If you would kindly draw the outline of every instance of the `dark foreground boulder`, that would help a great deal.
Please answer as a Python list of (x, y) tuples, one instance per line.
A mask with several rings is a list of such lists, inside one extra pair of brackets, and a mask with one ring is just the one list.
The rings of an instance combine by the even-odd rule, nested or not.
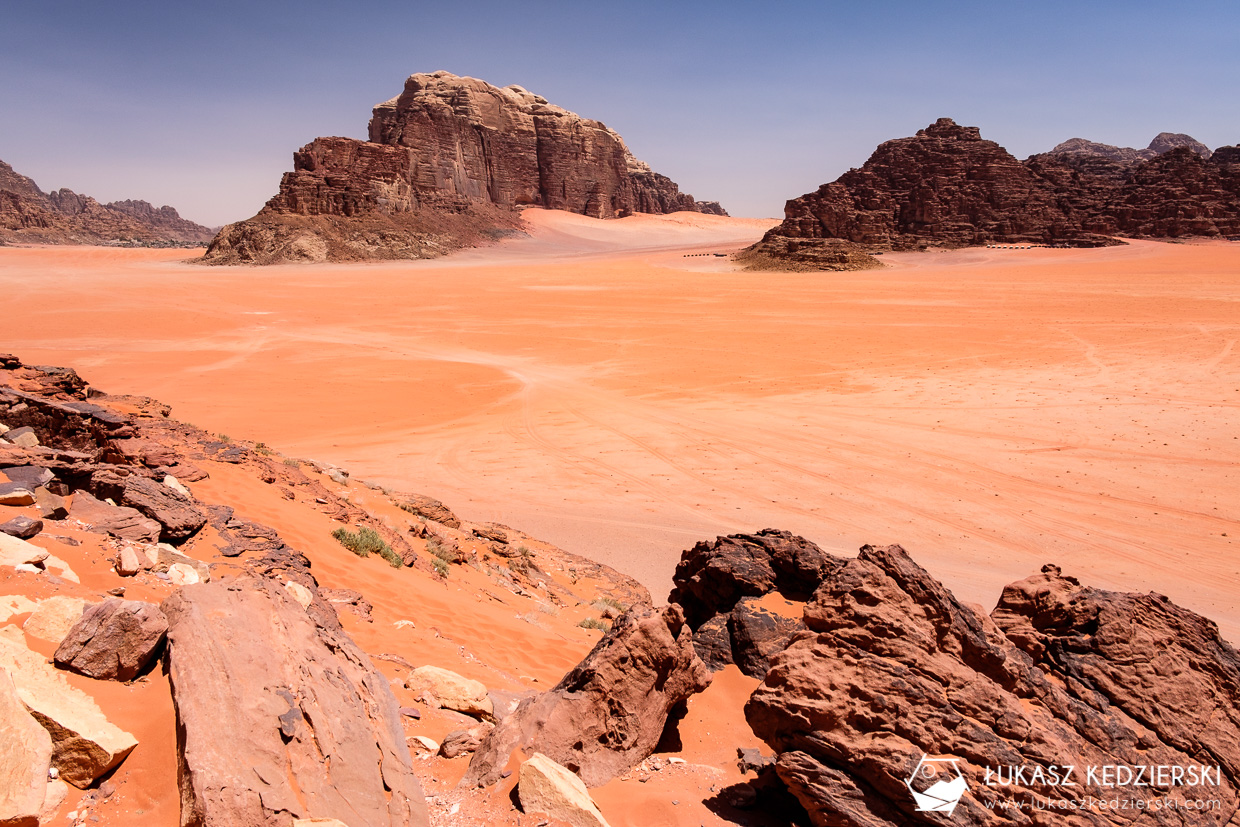
[(413, 772), (399, 719), (398, 706), (386, 680), (340, 626), (333, 610), (316, 595), (305, 609), (281, 583), (265, 578), (242, 578), (237, 580), (188, 586), (173, 594), (162, 605), (169, 622), (169, 671), (177, 716), (183, 825), (285, 825), (295, 818), (335, 818), (346, 824), (391, 827), (429, 824), (422, 787)]
[(1211, 623), (1155, 595), (1126, 595), (1084, 588), (1049, 567), (1041, 575), (1008, 588), (996, 616), (997, 622), (962, 605), (898, 546), (865, 547), (826, 578), (803, 614), (808, 629), (780, 655), (744, 709), (754, 732), (778, 752), (776, 771), (818, 825), (1110, 825), (1229, 825), (1240, 804), (1240, 659)]
[(473, 758), (460, 786), (488, 785), (498, 781), (514, 750), (520, 748), (528, 756), (538, 751), (577, 774), (587, 786), (599, 786), (641, 762), (652, 753), (662, 736), (670, 714), (691, 695), (704, 690), (710, 682), (708, 670), (694, 652), (691, 633), (676, 605), (660, 609), (638, 606), (621, 616), (590, 653), (550, 691), (524, 701), (489, 734)]
[(139, 674), (159, 652), (165, 638), (168, 623), (158, 605), (144, 602), (110, 599), (88, 607), (57, 648), (54, 659), (57, 666), (97, 679), (131, 680)]

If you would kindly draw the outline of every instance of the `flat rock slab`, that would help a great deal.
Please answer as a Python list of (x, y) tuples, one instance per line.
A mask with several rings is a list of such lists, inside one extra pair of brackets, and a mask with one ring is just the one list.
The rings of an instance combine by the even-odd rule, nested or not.
[(68, 684), (64, 676), (47, 663), (44, 657), (26, 648), (22, 633), (14, 627), (0, 628), (0, 667), (8, 670), (13, 677), (20, 699), (34, 717), (51, 735), (53, 746), (52, 764), (64, 781), (83, 789), (116, 766), (137, 746), (137, 739), (108, 721), (93, 699)]
[(51, 765), (52, 747), (50, 735), (30, 714), (20, 700), (12, 678), (7, 670), (0, 668), (0, 765), (0, 825), (37, 825), (39, 816), (43, 809), (47, 791), (49, 769)]
[(11, 566), (39, 563), (46, 559), (49, 555), (47, 551), (24, 540), (5, 534), (0, 534), (0, 565)]
[(110, 599), (90, 607), (80, 614), (78, 622), (67, 631), (54, 656), (55, 663), (60, 667), (97, 679), (132, 680), (151, 662), (163, 644), (167, 629), (167, 621), (158, 605), (151, 603)]
[(422, 787), (413, 772), (394, 696), (387, 682), (339, 624), (332, 608), (319, 598), (305, 608), (277, 581), (257, 577), (185, 586), (161, 605), (168, 620), (169, 672), (181, 738), (179, 761), (183, 823), (209, 825), (263, 825), (296, 819), (334, 818), (350, 825), (426, 826), (429, 822)]
[(41, 601), (24, 625), (23, 630), (29, 635), (58, 645), (81, 618), (88, 602), (81, 598), (59, 595)]
[(86, 491), (78, 491), (73, 495), (69, 516), (84, 523), (90, 531), (109, 534), (125, 540), (153, 543), (159, 539), (163, 527), (156, 521), (144, 516), (134, 508), (115, 506), (97, 499)]

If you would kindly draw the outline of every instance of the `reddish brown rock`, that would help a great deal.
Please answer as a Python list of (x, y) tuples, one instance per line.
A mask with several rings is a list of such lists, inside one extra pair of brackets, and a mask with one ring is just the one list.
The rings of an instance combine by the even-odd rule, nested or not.
[(70, 517), (83, 523), (90, 530), (110, 534), (119, 538), (132, 541), (152, 543), (158, 541), (163, 527), (156, 521), (144, 516), (134, 508), (114, 506), (97, 499), (85, 491), (78, 491), (73, 496), (69, 513)]
[(643, 761), (659, 743), (671, 712), (693, 694), (704, 690), (710, 681), (708, 670), (694, 653), (691, 634), (677, 605), (658, 610), (642, 605), (622, 615), (586, 658), (551, 690), (523, 702), (492, 731), (473, 757), (460, 786), (490, 785), (499, 780), (515, 748), (528, 755), (539, 751), (578, 775), (587, 786), (598, 786)]
[(179, 542), (189, 538), (207, 522), (207, 516), (192, 497), (163, 484), (137, 474), (123, 475), (105, 468), (93, 474), (91, 480), (91, 492), (101, 499), (111, 499), (120, 506), (133, 508), (161, 524), (160, 538), (172, 542)]
[(404, 495), (397, 503), (402, 510), (452, 528), (460, 528), (461, 524), (455, 514), (443, 503), (433, 498), (423, 495)]
[(793, 599), (806, 600), (839, 561), (804, 538), (771, 528), (751, 535), (740, 534), (717, 538), (712, 542), (700, 542), (683, 553), (673, 578), (675, 584), (668, 601), (682, 606), (694, 636), (694, 643), (700, 657), (713, 671), (735, 662), (747, 676), (764, 677), (771, 656), (783, 649), (790, 637), (806, 627), (797, 619), (779, 617), (758, 608), (744, 598), (756, 598), (774, 592)]
[(334, 818), (350, 825), (428, 825), (428, 817), (421, 786), (413, 772), (395, 701), (387, 681), (339, 624), (333, 610), (317, 597), (304, 609), (277, 580), (245, 577), (225, 582), (182, 587), (162, 604), (169, 623), (169, 671), (178, 723), (183, 825), (263, 825), (287, 823), (297, 818)]
[(785, 204), (785, 220), (736, 258), (752, 268), (850, 270), (879, 264), (866, 253), (995, 243), (1094, 246), (1118, 243), (1112, 236), (1166, 237), (1234, 235), (1240, 231), (1240, 165), (1226, 147), (1215, 153), (1184, 134), (1161, 133), (1146, 150), (1130, 150), (1074, 139), (1021, 163), (998, 144), (982, 139), (977, 127), (963, 127), (944, 117), (914, 136), (882, 143), (862, 167)]
[(168, 628), (167, 620), (157, 605), (145, 602), (110, 599), (86, 608), (81, 617), (62, 640), (54, 655), (56, 666), (97, 679), (131, 680), (143, 670), (160, 651)]
[[(950, 823), (967, 825), (1030, 824), (1224, 824), (1240, 803), (1240, 695), (1240, 659), (1211, 623), (1155, 595), (1125, 595), (1084, 588), (1052, 569), (1008, 588), (993, 621), (964, 606), (898, 547), (866, 547), (826, 577), (803, 615), (809, 629), (780, 655), (744, 710), (755, 733), (777, 751), (776, 771), (818, 825), (946, 824), (946, 814), (920, 811), (906, 780), (919, 786), (925, 757), (954, 759), (963, 779)], [(1198, 767), (1209, 765), (1211, 778), (1150, 786), (1122, 780), (1111, 786), (1089, 767)], [(1214, 815), (1154, 806), (1167, 797), (1219, 801)], [(1048, 803), (1083, 799), (1129, 801), (1129, 810), (1112, 807), (1059, 811)], [(1009, 767), (1026, 768), (1010, 784), (994, 782)], [(1074, 787), (1062, 787), (1049, 780), (1050, 767), (1068, 778)], [(939, 763), (942, 782), (955, 778), (949, 764)]]
[(156, 208), (144, 201), (124, 201), (105, 204), (65, 189), (50, 193), (43, 193), (32, 179), (17, 173), (7, 164), (0, 162), (0, 242), (95, 244), (121, 241), (152, 243), (158, 242), (197, 243), (208, 241), (212, 234), (209, 229), (184, 219), (171, 207)]
[(254, 219), (225, 227), (208, 248), (206, 260), (219, 263), (267, 263), (284, 260), (329, 260), (431, 257), (509, 234), (521, 226), (515, 210), (528, 205), (565, 210), (600, 218), (684, 210), (723, 214), (716, 202), (698, 202), (632, 155), (619, 135), (599, 122), (573, 114), (515, 85), (500, 89), (480, 80), (440, 72), (409, 76), (402, 94), (374, 108), (367, 142), (337, 137), (319, 138), (294, 154), (294, 169), (283, 177), (280, 191)]

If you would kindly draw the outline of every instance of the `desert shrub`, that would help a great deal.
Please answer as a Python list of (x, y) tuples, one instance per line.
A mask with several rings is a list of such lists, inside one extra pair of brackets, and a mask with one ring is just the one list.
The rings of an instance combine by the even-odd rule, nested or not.
[(580, 628), (589, 629), (597, 629), (606, 632), (611, 627), (603, 621), (597, 618), (591, 617), (586, 617), (577, 624)]
[(435, 557), (431, 562), (437, 575), (447, 579), (449, 573), (449, 568), (448, 563), (439, 557)]
[(301, 462), (294, 458), (285, 458), (282, 463), (286, 465), (293, 468), (300, 468)]
[(508, 566), (511, 571), (518, 574), (527, 575), (536, 568), (532, 551), (523, 545), (517, 548), (518, 555), (508, 559)]
[(225, 443), (231, 442), (231, 438), (226, 434), (221, 433), (217, 435), (218, 441)]
[(594, 600), (591, 605), (595, 608), (601, 610), (608, 608), (614, 609), (622, 613), (626, 611), (628, 607), (622, 602), (611, 597), (605, 596)]
[(363, 526), (355, 533), (345, 528), (339, 528), (332, 532), (332, 536), (348, 549), (360, 557), (367, 557), (372, 553), (377, 553), (396, 569), (404, 565), (401, 558), (380, 536), (374, 529)]
[(436, 558), (447, 564), (461, 562), (459, 553), (453, 548), (446, 545), (437, 537), (430, 537), (427, 542), (427, 550)]

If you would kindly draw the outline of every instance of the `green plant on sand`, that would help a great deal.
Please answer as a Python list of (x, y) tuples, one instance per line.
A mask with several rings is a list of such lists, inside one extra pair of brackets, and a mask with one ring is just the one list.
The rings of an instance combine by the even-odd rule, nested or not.
[(400, 556), (379, 535), (374, 529), (363, 526), (355, 533), (343, 527), (339, 528), (332, 532), (332, 536), (348, 549), (360, 557), (367, 557), (372, 553), (377, 553), (396, 569), (404, 565)]

